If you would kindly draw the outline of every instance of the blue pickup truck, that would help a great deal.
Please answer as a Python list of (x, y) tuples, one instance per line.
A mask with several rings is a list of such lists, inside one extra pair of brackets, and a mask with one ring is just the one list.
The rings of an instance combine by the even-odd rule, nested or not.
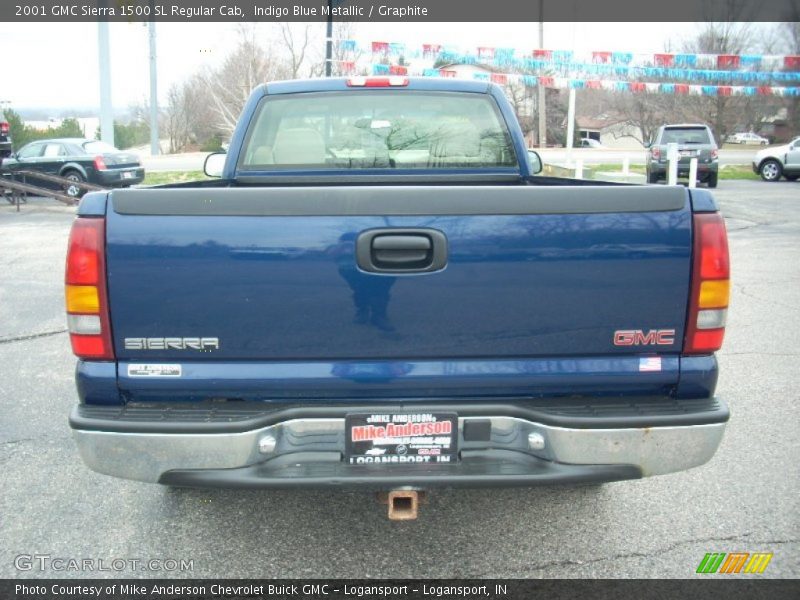
[(90, 468), (109, 475), (174, 486), (285, 487), (357, 486), (407, 495), (438, 486), (508, 486), (622, 480), (683, 470), (708, 462), (720, 443), (730, 412), (715, 392), (729, 290), (726, 227), (709, 192), (675, 186), (613, 185), (540, 176), (537, 155), (529, 153), (510, 105), (499, 87), (485, 82), (388, 77), (277, 82), (257, 87), (245, 107), (218, 180), (89, 194), (82, 201), (70, 237), (66, 275), (66, 304), (80, 401), (69, 418), (81, 456)]

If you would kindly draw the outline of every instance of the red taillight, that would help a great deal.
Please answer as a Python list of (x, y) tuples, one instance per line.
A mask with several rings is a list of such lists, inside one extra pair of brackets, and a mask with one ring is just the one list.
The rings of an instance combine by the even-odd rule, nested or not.
[(10, 128), (9, 127), (9, 123), (7, 122), (0, 122), (0, 134), (8, 134)]
[(106, 170), (107, 167), (102, 156), (96, 156), (94, 159), (94, 168), (99, 171), (102, 170)]
[(388, 77), (353, 77), (347, 80), (347, 86), (352, 87), (404, 87), (408, 85), (409, 81), (408, 77), (396, 76), (392, 76)]
[(712, 149), (710, 154), (712, 159), (714, 159), (718, 158), (718, 150), (716, 149)]
[(76, 219), (71, 229), (66, 263), (65, 284), (65, 291), (68, 326), (73, 352), (78, 358), (101, 360), (114, 360), (114, 355), (110, 327), (107, 290), (105, 276), (105, 220), (101, 218), (84, 218)]
[(652, 157), (657, 160), (659, 160), (661, 155), (661, 152), (659, 148), (655, 147), (656, 148), (652, 148)]
[(691, 293), (687, 323), (684, 352), (688, 354), (707, 354), (720, 349), (723, 340), (729, 302), (730, 284), (730, 267), (726, 228), (723, 217), (718, 213), (694, 214), (693, 221), (694, 233)]

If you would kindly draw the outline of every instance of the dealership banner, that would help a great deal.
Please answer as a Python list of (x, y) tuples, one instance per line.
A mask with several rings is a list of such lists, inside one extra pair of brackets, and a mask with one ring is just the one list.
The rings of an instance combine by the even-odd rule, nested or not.
[(733, 2), (727, 0), (572, 0), (568, 2), (504, 0), (381, 0), (3, 0), (0, 4), (0, 21), (20, 22), (139, 21), (185, 22), (194, 21), (223, 22), (317, 21), (338, 20), (372, 22), (536, 22), (540, 20), (565, 22), (664, 21), (702, 22), (707, 21), (773, 22), (798, 20), (797, 0), (762, 0), (758, 2)]
[[(612, 599), (631, 598), (642, 600), (670, 598), (723, 597), (727, 600), (740, 600), (765, 597), (774, 600), (797, 598), (800, 594), (800, 583), (795, 580), (771, 580), (750, 574), (725, 579), (655, 580), (456, 580), (327, 580), (319, 579), (297, 580), (185, 579), (159, 580), (123, 579), (0, 580), (0, 597), (4, 600), (223, 600), (241, 599), (266, 600), (290, 599), (365, 600), (444, 600), (448, 599), (471, 600), (516, 600), (574, 598)], [(565, 565), (565, 575), (570, 567)]]

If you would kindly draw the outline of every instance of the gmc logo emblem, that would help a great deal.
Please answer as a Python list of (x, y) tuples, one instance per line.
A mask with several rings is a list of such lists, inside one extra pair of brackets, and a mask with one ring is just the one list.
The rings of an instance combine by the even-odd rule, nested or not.
[(642, 330), (618, 330), (614, 332), (614, 346), (621, 346), (658, 345), (674, 345), (675, 329), (659, 329), (657, 330), (650, 330), (646, 333)]

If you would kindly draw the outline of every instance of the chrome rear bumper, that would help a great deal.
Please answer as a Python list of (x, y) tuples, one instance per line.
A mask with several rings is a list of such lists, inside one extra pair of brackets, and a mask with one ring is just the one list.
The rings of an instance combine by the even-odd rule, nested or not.
[[(489, 414), (459, 417), (460, 462), (450, 465), (345, 465), (341, 459), (345, 444), (344, 418), (294, 418), (247, 430), (216, 433), (194, 432), (165, 432), (107, 431), (73, 426), (75, 439), (84, 462), (94, 471), (122, 478), (179, 485), (278, 487), (323, 487), (328, 485), (384, 487), (402, 485), (436, 486), (530, 485), (566, 481), (627, 479), (669, 473), (699, 466), (710, 460), (721, 442), (727, 419), (726, 407), (723, 421), (713, 423), (603, 428), (567, 427), (516, 417)], [(490, 437), (482, 441), (464, 440), (464, 425), (472, 421), (491, 421)]]

